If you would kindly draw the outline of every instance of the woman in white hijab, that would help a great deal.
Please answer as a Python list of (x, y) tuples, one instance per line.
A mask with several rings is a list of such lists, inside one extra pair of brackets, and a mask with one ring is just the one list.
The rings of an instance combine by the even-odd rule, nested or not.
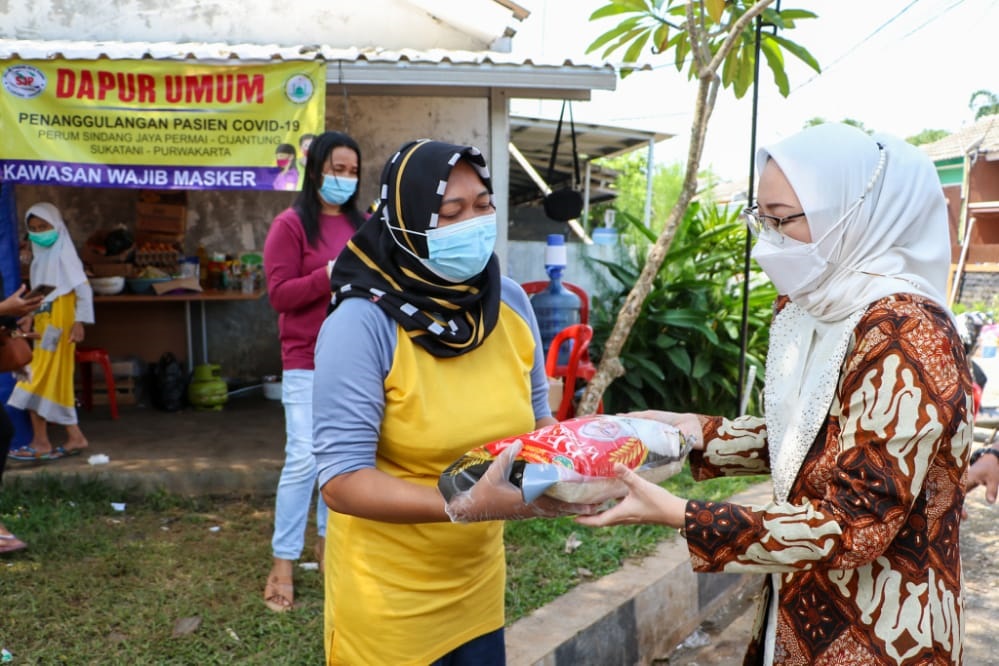
[[(76, 345), (84, 339), (84, 324), (93, 324), (93, 293), (66, 226), (58, 209), (51, 203), (39, 203), (31, 207), (24, 216), (33, 254), (30, 270), (30, 282), (33, 289), (44, 284), (55, 288), (47, 295), (34, 319), (34, 330), (40, 337), (35, 343), (29, 377), (16, 384), (8, 402), (12, 406), (29, 411), (33, 432), (31, 443), (9, 453), (11, 459), (25, 461), (50, 460), (79, 453), (87, 447), (87, 442), (78, 424), (73, 383)], [(47, 429), (48, 421), (62, 425), (67, 429), (67, 440), (64, 445), (55, 447), (49, 439)]]
[(944, 299), (951, 247), (944, 196), (931, 161), (916, 148), (889, 136), (871, 136), (847, 125), (829, 124), (805, 130), (757, 153), (760, 174), (758, 205), (746, 211), (757, 237), (752, 254), (780, 292), (771, 329), (765, 376), (764, 417), (727, 418), (665, 412), (638, 413), (678, 425), (695, 444), (690, 463), (697, 480), (723, 475), (772, 473), (773, 501), (761, 507), (684, 500), (620, 467), (630, 494), (604, 513), (576, 519), (589, 526), (642, 522), (662, 523), (684, 531), (696, 572), (754, 572), (770, 574), (760, 610), (759, 632), (749, 647), (746, 664), (926, 664), (961, 663), (963, 628), (959, 530), (964, 493), (961, 482), (972, 437), (972, 382), (960, 338)]

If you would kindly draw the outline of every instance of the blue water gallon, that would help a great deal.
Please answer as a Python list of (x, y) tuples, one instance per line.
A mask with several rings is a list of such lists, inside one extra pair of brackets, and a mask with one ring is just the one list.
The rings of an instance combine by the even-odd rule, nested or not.
[[(579, 297), (562, 285), (562, 274), (566, 264), (566, 257), (564, 236), (560, 234), (550, 234), (545, 254), (546, 271), (550, 279), (548, 286), (542, 291), (533, 295), (531, 302), (539, 326), (544, 354), (546, 355), (553, 339), (563, 328), (580, 322), (581, 301)], [(571, 344), (564, 344), (559, 352), (558, 365), (567, 364), (571, 349)]]

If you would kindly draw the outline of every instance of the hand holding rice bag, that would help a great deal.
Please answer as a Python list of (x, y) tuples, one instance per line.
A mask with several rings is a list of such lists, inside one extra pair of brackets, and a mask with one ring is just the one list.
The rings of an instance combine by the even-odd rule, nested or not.
[[(627, 493), (627, 488), (614, 474), (614, 464), (621, 462), (644, 478), (657, 483), (675, 474), (680, 470), (691, 447), (676, 427), (659, 421), (614, 415), (595, 415), (571, 419), (518, 436), (495, 441), (471, 450), (448, 467), (441, 475), (437, 485), (449, 506), (462, 500), (462, 495), (470, 492), (500, 455), (507, 464), (511, 457), (507, 448), (520, 447), (506, 477), (511, 484), (520, 487), (524, 502), (530, 505), (552, 499), (580, 505), (581, 513), (590, 513), (595, 505)], [(497, 470), (492, 470), (490, 477), (497, 476)]]

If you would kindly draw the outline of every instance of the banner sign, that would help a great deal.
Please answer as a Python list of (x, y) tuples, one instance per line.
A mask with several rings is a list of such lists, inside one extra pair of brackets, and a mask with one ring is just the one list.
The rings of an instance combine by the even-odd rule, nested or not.
[(4, 145), (0, 159), (0, 181), (5, 183), (134, 188), (244, 190), (298, 189), (304, 161), (303, 146), (324, 129), (326, 64), (321, 61), (293, 61), (264, 64), (209, 65), (191, 61), (125, 60), (13, 60), (0, 62), (0, 136)]

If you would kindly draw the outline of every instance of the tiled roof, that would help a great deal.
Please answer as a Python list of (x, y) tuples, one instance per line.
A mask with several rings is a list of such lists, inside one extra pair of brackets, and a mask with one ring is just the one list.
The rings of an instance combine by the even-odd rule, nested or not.
[(934, 161), (940, 161), (964, 156), (971, 149), (977, 146), (977, 153), (982, 154), (991, 153), (991, 157), (999, 158), (999, 115), (984, 116), (976, 122), (938, 141), (921, 146), (922, 150)]

